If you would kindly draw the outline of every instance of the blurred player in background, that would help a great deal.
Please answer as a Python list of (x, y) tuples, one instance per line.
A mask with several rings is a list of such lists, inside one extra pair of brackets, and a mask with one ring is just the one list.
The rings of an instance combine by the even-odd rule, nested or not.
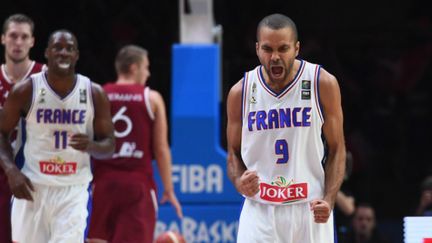
[[(74, 72), (79, 55), (78, 44), (75, 35), (66, 30), (57, 30), (50, 35), (45, 54), (48, 65), (47, 71), (36, 74), (14, 86), (6, 99), (0, 119), (0, 164), (6, 174), (9, 186), (14, 196), (12, 204), (12, 241), (22, 243), (27, 242), (44, 243), (65, 242), (78, 243), (84, 241), (84, 232), (86, 225), (89, 183), (92, 179), (90, 156), (103, 159), (111, 156), (114, 150), (114, 136), (108, 99), (100, 86), (92, 82), (86, 77)], [(21, 118), (25, 121), (24, 165), (21, 171), (15, 164), (8, 138)]]
[(111, 103), (111, 111), (115, 128), (116, 149), (112, 159), (100, 161), (94, 161), (94, 177), (93, 203), (88, 242), (131, 242), (142, 243), (153, 242), (154, 231), (157, 217), (157, 206), (156, 189), (152, 167), (152, 160), (156, 159), (164, 188), (161, 204), (168, 201), (175, 207), (178, 216), (182, 218), (182, 210), (174, 192), (171, 175), (172, 171), (171, 156), (168, 141), (168, 129), (165, 106), (161, 95), (156, 91), (146, 86), (146, 81), (150, 75), (148, 54), (146, 50), (137, 46), (129, 45), (120, 49), (116, 57), (115, 64), (118, 80), (114, 83), (106, 84), (104, 88)]
[[(34, 23), (32, 19), (23, 14), (15, 14), (10, 16), (4, 21), (3, 26), (1, 39), (4, 49), (5, 63), (0, 66), (0, 113), (7, 97), (13, 85), (27, 78), (32, 74), (39, 72), (44, 68), (44, 65), (31, 60), (29, 56), (30, 49), (34, 46)], [(3, 170), (0, 167), (0, 242), (11, 242), (10, 211), (10, 202), (12, 194), (8, 186), (6, 177)], [(15, 133), (11, 138), (11, 142), (15, 143)], [(21, 139), (19, 135), (17, 139)]]
[(289, 17), (279, 14), (272, 14), (261, 20), (257, 29), (256, 52), (261, 64), (253, 70), (245, 73), (244, 78), (235, 84), (229, 92), (227, 104), (228, 122), (227, 127), (228, 149), (228, 175), (238, 192), (246, 197), (240, 217), (237, 242), (285, 242), (330, 243), (334, 242), (334, 232), (332, 211), (345, 171), (345, 148), (343, 132), (343, 119), (340, 90), (336, 78), (318, 65), (296, 58), (299, 52), (300, 44), (295, 24)]

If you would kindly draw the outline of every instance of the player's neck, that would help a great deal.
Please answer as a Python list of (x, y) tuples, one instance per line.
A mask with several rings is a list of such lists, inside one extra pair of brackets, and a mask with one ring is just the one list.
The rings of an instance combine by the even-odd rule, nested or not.
[(264, 79), (267, 84), (272, 90), (276, 92), (280, 92), (286, 88), (294, 79), (300, 67), (301, 62), (299, 60), (295, 60), (293, 65), (287, 76), (284, 81), (275, 82), (271, 80), (269, 75), (265, 69), (266, 68), (262, 68), (262, 73), (264, 77)]
[(26, 59), (20, 62), (14, 62), (11, 60), (6, 59), (5, 68), (6, 75), (8, 76), (8, 79), (15, 83), (24, 79), (27, 74), (29, 73), (29, 68), (30, 70), (33, 61), (28, 58), (26, 58)]
[(138, 82), (133, 78), (126, 76), (127, 77), (123, 76), (119, 76), (116, 82), (118, 84), (123, 85), (127, 85), (138, 84)]
[(53, 72), (51, 72), (48, 68), (48, 72), (46, 74), (47, 81), (52, 90), (53, 90), (62, 98), (67, 96), (74, 88), (76, 84), (77, 78), (76, 73), (69, 73), (66, 75), (60, 75)]

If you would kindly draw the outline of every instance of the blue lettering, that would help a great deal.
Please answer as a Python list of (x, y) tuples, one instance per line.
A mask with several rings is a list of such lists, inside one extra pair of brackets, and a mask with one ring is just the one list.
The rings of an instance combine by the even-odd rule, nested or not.
[(37, 119), (37, 123), (40, 123), (40, 121), (43, 116), (43, 109), (37, 109), (37, 115), (36, 113)]
[(301, 121), (298, 121), (297, 119), (297, 115), (299, 111), (300, 113), (301, 109), (300, 107), (295, 107), (292, 112), (293, 124), (294, 127), (300, 127), (301, 125)]
[(41, 108), (36, 110), (36, 119), (37, 123), (43, 123), (41, 122), (48, 124), (84, 124), (85, 120), (86, 110), (82, 110), (74, 109), (76, 110), (66, 109), (68, 110), (60, 109), (43, 109)]
[(270, 109), (268, 113), (268, 123), (269, 129), (278, 128), (279, 128), (279, 125), (278, 114), (277, 110), (273, 109)]
[(79, 122), (80, 124), (84, 124), (86, 110), (80, 110), (79, 117)]
[(253, 124), (255, 121), (254, 117), (256, 113), (257, 112), (250, 112), (248, 116), (248, 125), (249, 131), (253, 131)]
[(44, 123), (53, 123), (52, 118), (52, 110), (48, 109), (45, 109), (44, 112), (43, 117), (44, 115)]
[(74, 124), (78, 124), (79, 122), (79, 117), (77, 116), (79, 111), (80, 110), (73, 110), (72, 113), (72, 123)]
[(305, 107), (302, 112), (302, 126), (305, 127), (310, 127), (311, 123), (310, 119), (311, 117), (311, 113), (310, 115), (311, 109), (311, 107)]
[(71, 122), (71, 110), (63, 110), (62, 114), (63, 116), (63, 123), (68, 124), (72, 123)]
[(279, 110), (280, 128), (284, 128), (285, 126), (287, 127), (291, 127), (291, 113), (290, 108), (286, 108), (286, 110), (282, 109), (279, 109)]
[(267, 116), (265, 111), (258, 111), (257, 114), (257, 122), (256, 120), (257, 124), (257, 130), (261, 130), (261, 126), (265, 131), (267, 128), (267, 123), (266, 125), (265, 120)]
[(57, 109), (55, 109), (53, 115), (53, 122), (56, 123), (62, 123), (61, 114), (61, 110)]

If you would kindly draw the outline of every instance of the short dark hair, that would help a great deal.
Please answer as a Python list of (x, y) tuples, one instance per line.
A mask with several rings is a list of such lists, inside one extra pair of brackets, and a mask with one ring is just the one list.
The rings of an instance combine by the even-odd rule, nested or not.
[(356, 213), (357, 213), (357, 209), (360, 208), (368, 208), (375, 212), (375, 210), (372, 204), (368, 202), (359, 202), (358, 204), (357, 202), (355, 209), (356, 207), (355, 212)]
[(141, 47), (134, 45), (126, 45), (119, 50), (116, 56), (115, 62), (115, 66), (117, 74), (128, 74), (130, 71), (130, 66), (133, 64), (137, 63), (141, 63), (143, 60), (143, 56), (147, 56), (149, 52), (145, 49)]
[(2, 34), (4, 34), (6, 33), (10, 23), (14, 22), (15, 23), (21, 23), (19, 24), (25, 23), (29, 24), (31, 31), (32, 36), (34, 32), (34, 22), (31, 18), (24, 14), (18, 13), (19, 14), (14, 14), (8, 17), (4, 22), (3, 27)]
[(299, 40), (298, 39), (298, 34), (296, 25), (292, 19), (285, 15), (277, 13), (266, 16), (259, 23), (257, 27), (257, 40), (259, 40), (258, 35), (259, 37), (259, 32), (262, 27), (267, 27), (274, 30), (278, 30), (283, 28), (287, 28), (287, 27), (292, 29), (295, 35), (295, 41)]

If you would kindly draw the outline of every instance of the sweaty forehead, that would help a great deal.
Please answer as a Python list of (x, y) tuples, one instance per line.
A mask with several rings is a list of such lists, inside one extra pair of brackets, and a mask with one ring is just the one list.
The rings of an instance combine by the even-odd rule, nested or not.
[(51, 45), (59, 43), (64, 43), (73, 45), (77, 45), (75, 37), (71, 34), (67, 32), (58, 32), (53, 34), (50, 40), (50, 43)]
[(31, 28), (29, 24), (25, 23), (10, 22), (8, 26), (6, 32), (6, 34), (11, 33), (21, 33), (31, 35)]

